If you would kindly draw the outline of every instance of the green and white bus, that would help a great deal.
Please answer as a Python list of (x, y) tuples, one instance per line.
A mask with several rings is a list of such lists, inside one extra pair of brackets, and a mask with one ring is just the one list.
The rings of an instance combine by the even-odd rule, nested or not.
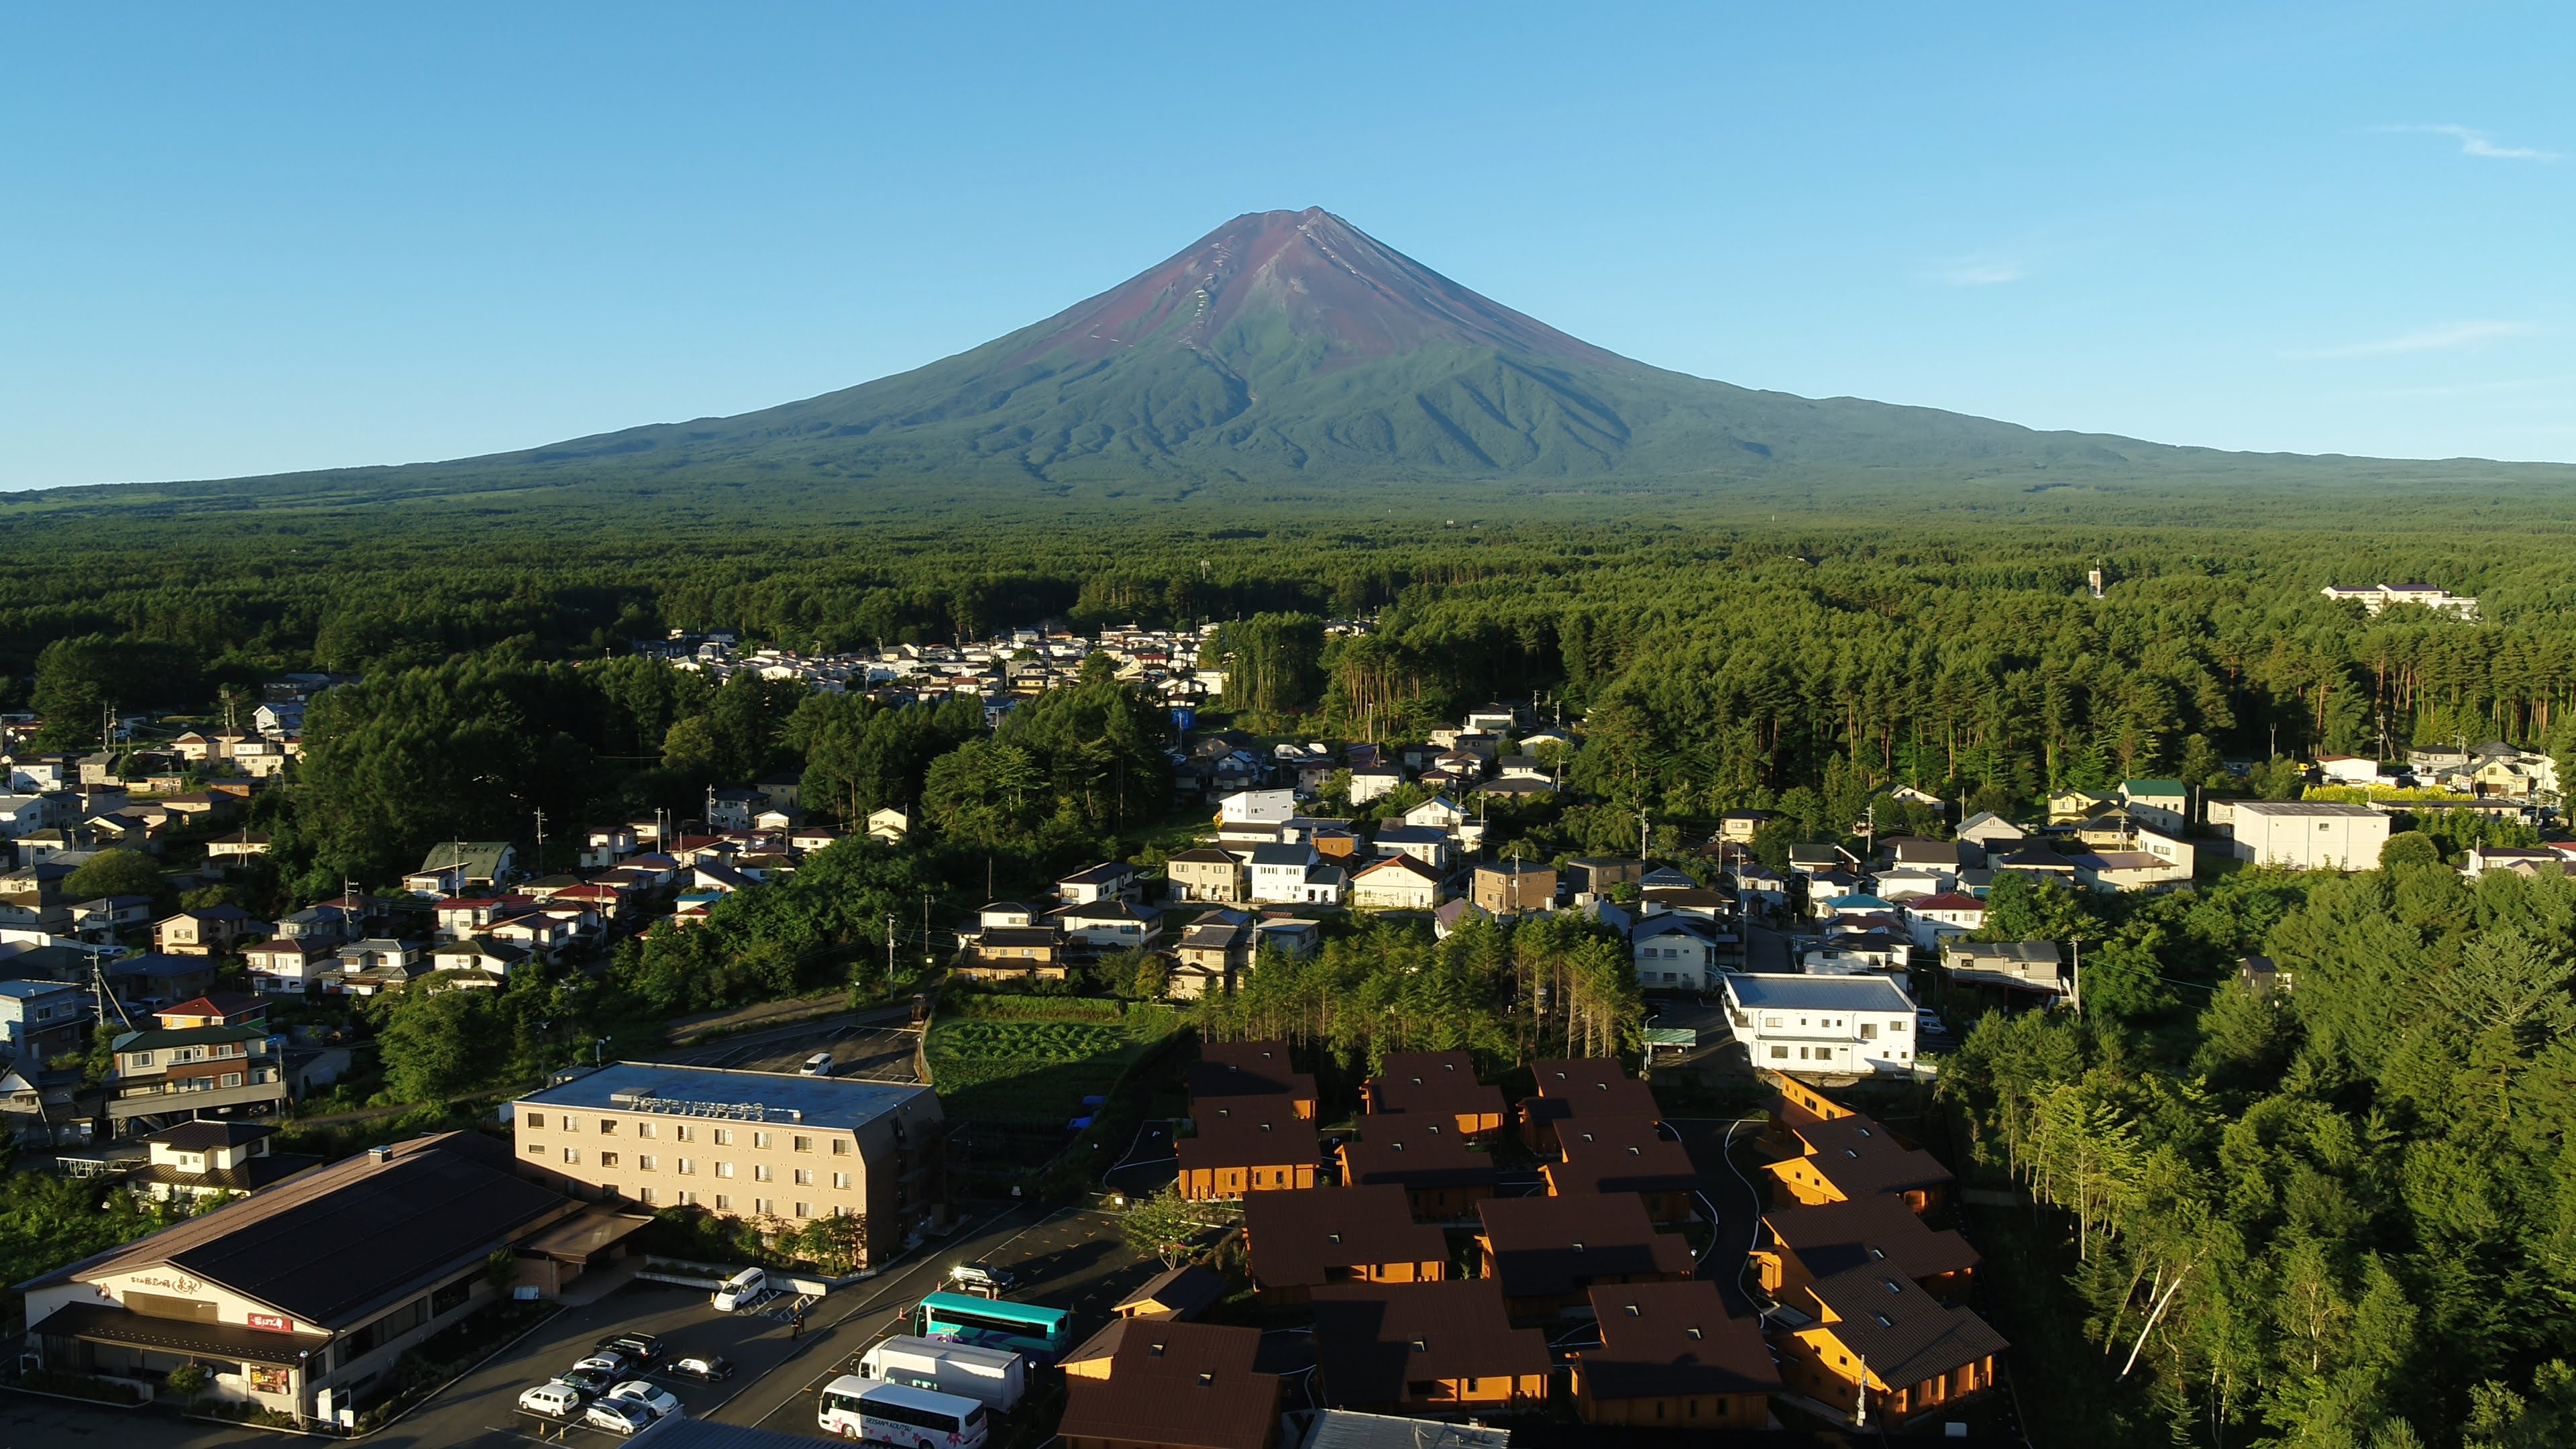
[(943, 1338), (980, 1347), (1006, 1349), (1026, 1355), (1036, 1365), (1052, 1365), (1070, 1349), (1071, 1314), (1069, 1310), (936, 1291), (924, 1297), (914, 1312), (914, 1333), (920, 1337)]
[(821, 1395), (817, 1424), (827, 1434), (905, 1449), (981, 1449), (989, 1435), (987, 1406), (973, 1399), (845, 1374), (830, 1381)]

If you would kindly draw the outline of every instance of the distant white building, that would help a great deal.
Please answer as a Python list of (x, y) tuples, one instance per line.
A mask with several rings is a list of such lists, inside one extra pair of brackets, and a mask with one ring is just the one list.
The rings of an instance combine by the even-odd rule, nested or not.
[(2256, 863), (2302, 869), (2369, 870), (2378, 867), (2380, 851), (2389, 836), (2389, 816), (2365, 806), (2312, 801), (2247, 801), (2236, 802), (2233, 824), (2233, 850), (2236, 857)]
[(2327, 585), (2321, 591), (2328, 599), (2360, 601), (2369, 615), (2376, 616), (2391, 605), (2412, 604), (2437, 612), (2449, 613), (2464, 620), (2475, 620), (2478, 616), (2478, 600), (2474, 597), (2457, 596), (2442, 588), (2425, 584), (2381, 585), (2355, 587)]
[(1282, 823), (1296, 815), (1295, 793), (1290, 789), (1238, 790), (1219, 799), (1219, 820), (1224, 823), (1241, 824)]
[(2373, 759), (2344, 755), (2320, 755), (2316, 761), (2317, 767), (2325, 778), (2339, 784), (2364, 785), (2377, 784), (2380, 778), (2380, 765)]
[(1722, 978), (1735, 1037), (1746, 1044), (1753, 1066), (1789, 1073), (1912, 1073), (1915, 1069), (1916, 1005), (1894, 981), (1884, 976), (1824, 976), (1767, 974), (1728, 974)]
[(1676, 912), (1666, 912), (1638, 921), (1633, 934), (1633, 957), (1639, 986), (1649, 989), (1702, 990), (1720, 974), (1714, 927), (1699, 917)]

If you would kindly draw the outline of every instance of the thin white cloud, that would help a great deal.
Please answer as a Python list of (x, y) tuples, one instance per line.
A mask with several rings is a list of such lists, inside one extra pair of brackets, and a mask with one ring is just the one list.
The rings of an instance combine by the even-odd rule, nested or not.
[(2528, 147), (2498, 145), (2487, 132), (2455, 124), (2432, 125), (2398, 125), (2374, 127), (2377, 132), (2427, 134), (2447, 137), (2459, 142), (2461, 154), (2472, 157), (2552, 163), (2563, 159), (2559, 153)]
[(1926, 273), (1930, 279), (1952, 287), (1979, 287), (2006, 284), (2021, 280), (2028, 274), (2025, 264), (2017, 258), (1989, 255), (1962, 257), (1936, 266)]
[(2366, 390), (2351, 395), (2365, 400), (2421, 400), (2442, 398), (2517, 394), (2576, 385), (2576, 375), (2555, 375), (2542, 377), (2503, 379), (2472, 383)]
[(2393, 337), (2327, 347), (2286, 351), (2285, 357), (2308, 360), (2319, 360), (2385, 356), (2458, 349), (2505, 337), (2531, 334), (2539, 329), (2526, 322), (2476, 321), (2418, 330)]

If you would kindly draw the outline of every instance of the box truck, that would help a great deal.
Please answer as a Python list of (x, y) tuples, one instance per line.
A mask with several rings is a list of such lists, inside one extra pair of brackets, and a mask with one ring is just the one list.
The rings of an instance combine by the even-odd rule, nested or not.
[(997, 1412), (1010, 1412), (1020, 1401), (1026, 1389), (1027, 1360), (1017, 1352), (900, 1334), (879, 1342), (864, 1353), (860, 1366), (863, 1376), (918, 1388), (976, 1399)]

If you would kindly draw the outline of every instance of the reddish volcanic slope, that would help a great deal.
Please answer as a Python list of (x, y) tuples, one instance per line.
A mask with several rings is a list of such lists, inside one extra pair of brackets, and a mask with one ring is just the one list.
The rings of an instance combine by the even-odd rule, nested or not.
[(1454, 343), (1615, 368), (1635, 365), (1455, 283), (1320, 208), (1243, 214), (1208, 234), (1167, 261), (1020, 334), (1026, 346), (1000, 365), (1007, 369), (1066, 351), (1087, 362), (1138, 346), (1203, 349), (1216, 345), (1228, 329), (1261, 313), (1284, 313), (1291, 334), (1331, 344), (1333, 366), (1407, 353), (1430, 343)]

